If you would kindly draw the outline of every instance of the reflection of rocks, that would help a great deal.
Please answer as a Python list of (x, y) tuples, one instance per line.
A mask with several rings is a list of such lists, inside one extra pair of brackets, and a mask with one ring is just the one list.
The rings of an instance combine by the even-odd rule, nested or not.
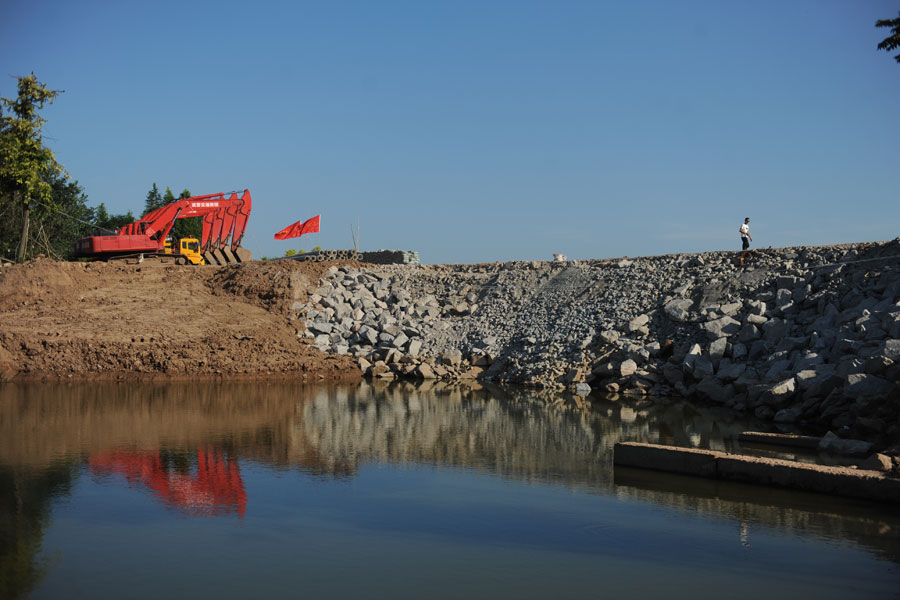
[(321, 455), (354, 462), (425, 463), (483, 468), (503, 474), (530, 479), (551, 480), (577, 470), (582, 479), (597, 484), (609, 479), (607, 463), (595, 455), (595, 433), (582, 415), (545, 411), (540, 405), (500, 401), (483, 392), (467, 393), (458, 388), (439, 395), (431, 392), (420, 392), (411, 386), (397, 386), (380, 390), (362, 388), (353, 394), (320, 394), (304, 407), (302, 419), (294, 426), (300, 436)]
[[(572, 486), (605, 487), (609, 485), (612, 446), (623, 438), (628, 440), (681, 442), (686, 445), (725, 448), (726, 436), (735, 437), (740, 427), (721, 425), (683, 402), (657, 406), (646, 400), (628, 406), (613, 402), (592, 402), (544, 390), (490, 390), (456, 386), (364, 383), (354, 392), (324, 389), (302, 407), (302, 417), (294, 424), (293, 439), (299, 447), (316, 449), (318, 455), (340, 463), (356, 465), (367, 462), (422, 463), (460, 466), (490, 470), (504, 476), (529, 480), (563, 481)], [(671, 423), (659, 423), (661, 417)]]

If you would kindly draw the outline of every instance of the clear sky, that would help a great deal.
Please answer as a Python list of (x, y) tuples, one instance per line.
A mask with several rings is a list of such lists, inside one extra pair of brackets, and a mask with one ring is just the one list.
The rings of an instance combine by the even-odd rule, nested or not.
[[(362, 249), (412, 249), (427, 263), (549, 259), (554, 251), (579, 259), (740, 248), (738, 226), (749, 215), (755, 247), (889, 240), (900, 235), (900, 64), (875, 46), (890, 33), (874, 21), (898, 17), (900, 2), (883, 0), (697, 1), (321, 1), (111, 2), (40, 0), (6, 0), (0, 9), (0, 96), (15, 97), (15, 76), (33, 72), (52, 89), (66, 90), (47, 111), (46, 141), (95, 206), (103, 201), (111, 212), (140, 212), (152, 183), (200, 195), (249, 188), (255, 202), (244, 244), (257, 255), (281, 256), (287, 248), (352, 248), (350, 228), (360, 219)], [(282, 242), (272, 235), (291, 222), (321, 214), (321, 233)]]

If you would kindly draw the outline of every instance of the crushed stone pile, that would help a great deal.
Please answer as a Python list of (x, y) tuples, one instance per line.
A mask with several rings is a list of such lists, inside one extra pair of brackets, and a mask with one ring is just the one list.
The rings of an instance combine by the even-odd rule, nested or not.
[(867, 436), (898, 436), (900, 362), (900, 238), (891, 242), (760, 250), (742, 268), (731, 251), (586, 261), (518, 262), (472, 265), (331, 266), (306, 301), (293, 307), (306, 326), (297, 331), (325, 352), (353, 356), (368, 375), (376, 378), (481, 379), (546, 388), (569, 388), (584, 395), (593, 389), (636, 395), (674, 395), (722, 405), (779, 423), (806, 423)]

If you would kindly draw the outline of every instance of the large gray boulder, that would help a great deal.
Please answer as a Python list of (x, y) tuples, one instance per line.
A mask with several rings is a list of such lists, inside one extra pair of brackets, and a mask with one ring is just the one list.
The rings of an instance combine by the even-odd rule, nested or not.
[(796, 380), (792, 377), (769, 386), (761, 395), (760, 400), (764, 404), (778, 408), (787, 406), (795, 395), (796, 389)]
[(717, 378), (724, 382), (728, 382), (736, 380), (746, 371), (746, 364), (742, 363), (733, 363), (727, 359), (723, 359), (718, 366), (716, 373)]
[(725, 316), (702, 324), (701, 326), (707, 333), (707, 337), (712, 341), (725, 337), (737, 334), (741, 329), (741, 323), (731, 317)]
[(666, 363), (661, 370), (666, 381), (673, 386), (684, 383), (684, 378), (682, 369), (675, 365), (670, 363)]
[(635, 332), (639, 331), (648, 324), (650, 319), (647, 314), (643, 314), (637, 317), (636, 317), (629, 322), (627, 328), (629, 332)]
[(733, 385), (722, 385), (715, 377), (707, 377), (697, 385), (696, 390), (700, 395), (713, 402), (719, 404), (726, 404), (735, 396)]
[(891, 382), (878, 376), (861, 373), (855, 373), (846, 376), (843, 389), (846, 396), (853, 398), (859, 401), (884, 398), (892, 393), (896, 390), (896, 386)]
[(456, 349), (452, 349), (442, 353), (441, 358), (441, 362), (446, 365), (453, 366), (460, 366), (462, 359), (462, 354), (460, 350)]
[(900, 359), (900, 339), (886, 339), (882, 345), (879, 354), (896, 362)]
[(781, 359), (767, 362), (764, 367), (766, 370), (763, 376), (764, 381), (769, 382), (782, 381), (790, 370), (791, 361), (787, 359)]
[(711, 378), (714, 374), (715, 369), (712, 362), (709, 357), (702, 355), (697, 355), (694, 361), (692, 373), (694, 377), (699, 380), (702, 379)]
[(308, 325), (308, 329), (314, 333), (323, 334), (330, 334), (333, 329), (332, 323), (328, 322), (315, 322)]
[(761, 334), (757, 326), (751, 323), (746, 323), (741, 328), (738, 335), (738, 341), (741, 343), (751, 343), (759, 339)]
[(622, 377), (626, 377), (632, 375), (636, 372), (637, 368), (637, 363), (631, 359), (627, 359), (620, 364), (619, 368), (619, 372)]
[(670, 319), (680, 322), (688, 321), (690, 317), (690, 310), (694, 303), (693, 300), (687, 299), (675, 299), (667, 303), (664, 307), (664, 311)]
[(709, 349), (709, 355), (715, 366), (717, 366), (724, 356), (728, 345), (728, 337), (721, 337), (711, 343)]
[(762, 331), (763, 337), (766, 341), (777, 342), (787, 334), (787, 325), (784, 320), (777, 318), (772, 318), (762, 325)]
[(415, 369), (414, 373), (418, 378), (425, 379), (436, 379), (437, 376), (431, 366), (427, 363), (421, 363)]

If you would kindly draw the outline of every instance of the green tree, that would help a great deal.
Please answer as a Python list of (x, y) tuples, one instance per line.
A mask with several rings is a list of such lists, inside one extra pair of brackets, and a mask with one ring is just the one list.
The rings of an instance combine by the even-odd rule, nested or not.
[(82, 237), (90, 234), (93, 228), (91, 222), (95, 213), (87, 204), (87, 197), (80, 185), (61, 173), (49, 178), (51, 189), (51, 201), (50, 205), (36, 204), (33, 210), (34, 233), (29, 240), (30, 256), (42, 251), (53, 258), (70, 258), (74, 241)]
[(169, 204), (177, 199), (170, 187), (167, 186), (165, 193), (163, 197), (163, 205)]
[(145, 202), (145, 207), (142, 216), (143, 216), (159, 208), (164, 205), (163, 197), (160, 193), (156, 183), (154, 182), (151, 189), (148, 193)]
[(104, 203), (101, 202), (94, 210), (93, 221), (95, 228), (106, 234), (114, 233), (116, 229), (125, 225), (132, 223), (136, 220), (131, 210), (124, 214), (114, 215), (110, 215), (107, 210)]
[[(51, 188), (51, 201), (47, 203), (34, 203), (30, 211), (30, 230), (25, 251), (26, 258), (42, 253), (57, 258), (70, 256), (73, 243), (79, 238), (92, 232), (96, 212), (87, 206), (87, 198), (77, 181), (73, 181), (61, 173), (48, 175), (46, 182)], [(15, 256), (19, 243), (22, 207), (9, 202), (5, 203), (0, 202), (0, 255), (11, 257)]]
[[(172, 231), (174, 236), (178, 238), (191, 237), (200, 238), (202, 231), (202, 217), (192, 217), (188, 218), (177, 219)], [(184, 189), (177, 199), (185, 199), (191, 197), (191, 193), (188, 189)]]
[[(160, 194), (157, 184), (153, 183), (152, 187), (148, 192), (142, 217), (156, 209), (181, 199), (185, 199), (191, 197), (190, 191), (186, 188), (176, 197), (171, 188), (167, 186), (164, 194)], [(185, 218), (177, 219), (170, 233), (174, 238), (193, 237), (200, 238), (202, 231), (202, 217), (191, 217)]]
[[(896, 19), (881, 19), (876, 22), (876, 27), (890, 27), (892, 34), (879, 43), (877, 47), (880, 50), (884, 50), (889, 52), (900, 48), (900, 16)], [(900, 64), (900, 52), (894, 58)]]
[(0, 98), (0, 196), (6, 198), (3, 202), (11, 205), (9, 217), (21, 222), (21, 234), (15, 260), (22, 262), (26, 258), (32, 203), (34, 199), (48, 205), (52, 200), (52, 177), (64, 171), (51, 150), (43, 144), (42, 128), (46, 120), (37, 113), (47, 104), (51, 104), (61, 91), (49, 90), (32, 72), (29, 76), (17, 78), (17, 99)]

